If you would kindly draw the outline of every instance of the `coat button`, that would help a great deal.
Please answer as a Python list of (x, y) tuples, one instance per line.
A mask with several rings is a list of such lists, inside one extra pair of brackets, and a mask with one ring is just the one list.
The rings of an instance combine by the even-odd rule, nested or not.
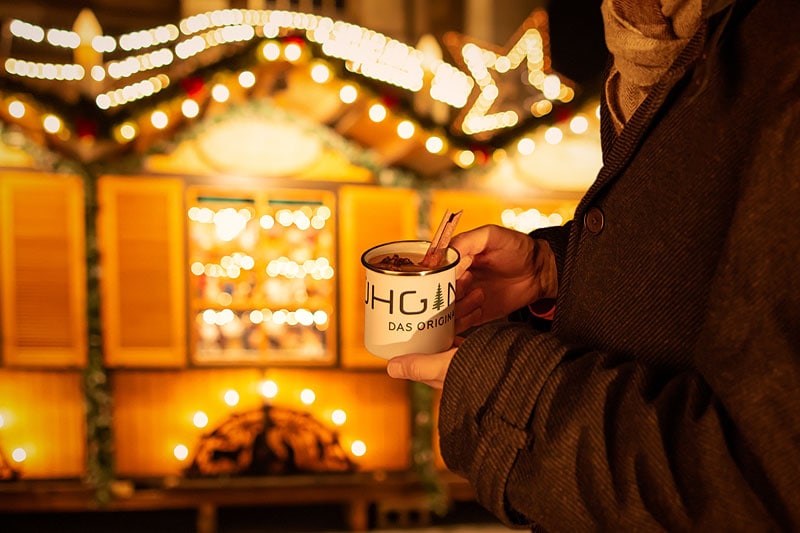
[(592, 207), (584, 214), (584, 224), (587, 230), (593, 234), (597, 234), (604, 228), (604, 216), (601, 210), (596, 207)]

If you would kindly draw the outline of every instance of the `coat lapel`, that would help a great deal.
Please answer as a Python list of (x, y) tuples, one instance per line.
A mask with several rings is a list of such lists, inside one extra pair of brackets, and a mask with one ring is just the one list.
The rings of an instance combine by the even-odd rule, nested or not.
[(618, 175), (635, 153), (654, 118), (670, 91), (694, 64), (700, 56), (705, 43), (707, 24), (701, 26), (664, 76), (653, 88), (617, 136), (610, 118), (606, 116), (605, 94), (602, 99), (603, 124), (601, 134), (604, 155), (603, 166), (600, 170), (597, 177), (580, 202), (576, 210), (576, 218), (583, 213), (600, 191)]

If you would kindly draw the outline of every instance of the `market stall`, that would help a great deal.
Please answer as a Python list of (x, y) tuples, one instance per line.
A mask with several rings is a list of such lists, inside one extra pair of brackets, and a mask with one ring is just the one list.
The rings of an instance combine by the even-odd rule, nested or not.
[[(0, 509), (90, 509), (99, 505), (147, 509), (163, 505), (198, 507), (204, 532), (213, 530), (216, 505), (293, 503), (346, 500), (353, 529), (365, 529), (368, 505), (406, 496), (434, 508), (471, 495), (462, 482), (446, 474), (436, 451), (434, 393), (385, 376), (384, 362), (364, 350), (361, 251), (385, 240), (427, 238), (447, 208), (464, 209), (460, 230), (492, 222), (525, 231), (566, 221), (600, 164), (596, 101), (548, 66), (546, 14), (536, 11), (504, 49), (454, 35), (446, 42), (452, 61), (354, 25), (311, 14), (263, 10), (223, 10), (122, 36), (105, 36), (91, 12), (83, 11), (73, 29), (58, 32), (73, 57), (61, 64), (44, 64), (9, 55), (0, 91), (0, 290), (3, 342), (0, 364), (0, 480)], [(32, 41), (44, 28), (16, 19), (9, 24), (15, 40)], [(511, 81), (501, 74), (525, 71), (524, 97), (512, 97)]]

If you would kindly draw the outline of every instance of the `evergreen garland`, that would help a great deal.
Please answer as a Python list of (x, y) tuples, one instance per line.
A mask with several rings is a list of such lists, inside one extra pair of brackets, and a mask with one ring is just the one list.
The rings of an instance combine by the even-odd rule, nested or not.
[(111, 487), (115, 473), (112, 424), (112, 397), (107, 370), (104, 365), (101, 309), (99, 252), (97, 244), (97, 177), (87, 172), (84, 178), (85, 200), (85, 221), (87, 276), (87, 306), (88, 344), (87, 365), (83, 375), (83, 379), (86, 408), (87, 464), (87, 481), (94, 490), (96, 502), (102, 506), (111, 500)]
[(435, 455), (432, 447), (434, 436), (434, 422), (433, 409), (434, 389), (424, 384), (415, 382), (410, 384), (411, 413), (412, 423), (412, 464), (414, 469), (419, 476), (423, 487), (429, 499), (429, 504), (432, 511), (441, 516), (445, 515), (448, 509), (449, 496), (446, 487), (441, 481), (435, 465)]

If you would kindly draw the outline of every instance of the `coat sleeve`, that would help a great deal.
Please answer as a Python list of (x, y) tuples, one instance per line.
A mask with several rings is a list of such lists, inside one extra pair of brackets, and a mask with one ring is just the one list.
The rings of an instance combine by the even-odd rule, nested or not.
[[(448, 467), (469, 479), (480, 502), (508, 525), (538, 525), (552, 531), (622, 530), (719, 530), (720, 525), (739, 531), (791, 531), (800, 529), (800, 282), (796, 259), (800, 254), (800, 186), (796, 177), (800, 156), (797, 115), (788, 111), (755, 141), (764, 145), (747, 181), (742, 184), (732, 225), (706, 302), (700, 339), (691, 349), (692, 368), (660, 368), (637, 360), (634, 354), (605, 353), (589, 346), (569, 345), (553, 333), (538, 330), (530, 323), (492, 323), (474, 330), (457, 351), (446, 376), (441, 399), (439, 423), (441, 453)], [(789, 109), (800, 110), (796, 101)]]
[[(697, 529), (704, 525), (737, 524), (747, 531), (795, 530), (800, 522), (800, 435), (798, 431), (798, 369), (791, 368), (781, 383), (770, 384), (768, 375), (747, 377), (727, 368), (721, 370), (731, 380), (741, 379), (747, 390), (718, 396), (698, 373), (685, 372), (670, 374), (624, 358), (562, 343), (554, 336), (518, 323), (496, 323), (482, 327), (469, 336), (451, 363), (444, 386), (439, 419), (440, 445), (447, 467), (467, 478), (476, 490), (478, 501), (508, 525), (540, 525), (549, 531)], [(734, 407), (748, 397), (751, 404)], [(729, 405), (742, 411), (729, 413)]]

